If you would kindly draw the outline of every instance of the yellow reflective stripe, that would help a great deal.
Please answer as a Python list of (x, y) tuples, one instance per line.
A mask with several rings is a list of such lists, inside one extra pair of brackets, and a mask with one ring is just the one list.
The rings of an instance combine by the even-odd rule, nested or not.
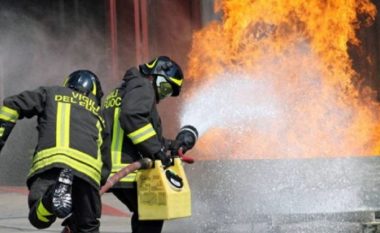
[[(135, 182), (136, 180), (137, 173), (135, 172), (133, 173), (131, 173), (119, 180), (119, 182)], [(112, 176), (112, 175), (116, 174), (116, 172), (114, 173), (109, 174)]]
[(86, 175), (92, 179), (98, 184), (100, 183), (101, 169), (102, 165), (102, 161), (84, 153), (71, 148), (51, 148), (39, 152), (34, 156), (33, 161), (33, 165), (30, 171), (28, 176), (30, 176), (40, 169), (55, 163), (61, 163), (65, 164), (74, 169)]
[(66, 85), (69, 79), (69, 76), (66, 76), (64, 81), (63, 86), (67, 87), (66, 86)]
[(184, 80), (177, 79), (173, 77), (169, 77), (170, 80), (179, 86), (181, 86), (183, 81)]
[(112, 164), (119, 163), (121, 163), (123, 139), (124, 135), (124, 132), (120, 125), (119, 119), (120, 113), (120, 108), (118, 107), (119, 108), (115, 108), (114, 115), (114, 119), (113, 123), (114, 123), (113, 127), (113, 131), (111, 147)]
[(91, 83), (93, 84), (93, 88), (91, 93), (95, 96), (96, 96), (97, 92), (96, 94), (97, 89), (96, 84), (95, 82)]
[[(123, 168), (130, 164), (122, 164), (122, 148), (123, 142), (124, 132), (120, 125), (119, 119), (121, 108), (117, 107), (114, 112), (114, 120), (112, 140), (111, 146), (112, 166), (112, 170), (110, 174), (110, 176), (114, 175), (115, 174)], [(120, 178), (120, 182), (132, 182), (136, 180), (136, 173), (134, 172), (129, 174), (121, 179)]]
[(69, 146), (70, 128), (70, 119), (71, 105), (68, 103), (63, 103), (59, 102), (57, 107), (57, 111), (56, 132), (56, 146), (59, 147), (67, 147)]
[(156, 132), (153, 127), (151, 123), (148, 123), (148, 124), (133, 132), (129, 134), (128, 135), (128, 136), (134, 144), (137, 144), (142, 142), (150, 138), (155, 135), (156, 135)]
[(76, 160), (73, 158), (67, 155), (63, 154), (57, 154), (50, 157), (40, 160), (34, 164), (33, 168), (29, 175), (30, 176), (35, 172), (44, 167), (51, 165), (55, 163), (63, 163), (84, 174), (91, 178), (95, 183), (99, 185), (100, 183), (100, 173), (96, 170), (81, 162)]
[[(133, 172), (129, 174), (125, 177), (124, 177), (119, 181), (122, 182), (132, 182), (136, 181), (136, 179), (137, 171), (136, 171), (134, 172)], [(125, 167), (129, 165), (130, 164), (116, 164), (115, 166), (115, 163), (112, 167), (112, 172), (111, 170), (110, 176), (114, 175), (115, 174), (119, 171)]]
[(147, 63), (146, 64), (147, 67), (151, 69), (155, 66), (158, 60), (158, 58), (156, 58), (151, 64)]
[(0, 109), (0, 119), (2, 119), (2, 120), (15, 123), (19, 117), (19, 115), (17, 111), (8, 107), (4, 106), (1, 106)]
[(0, 127), (0, 137), (2, 137), (4, 133), (5, 129), (4, 127)]
[(49, 219), (45, 217), (48, 216), (52, 216), (53, 214), (48, 211), (43, 205), (41, 200), (40, 199), (38, 206), (36, 210), (37, 217), (40, 221), (45, 222), (49, 222)]
[(112, 168), (112, 172), (117, 172), (124, 168), (125, 167), (131, 164), (127, 163), (122, 163), (124, 164), (120, 163), (117, 163), (119, 164), (115, 164)]
[(103, 142), (102, 133), (103, 128), (102, 127), (102, 123), (98, 119), (96, 126), (98, 130), (98, 138), (97, 143), (98, 147), (97, 154), (97, 158), (98, 162), (102, 163), (101, 144), (102, 146)]

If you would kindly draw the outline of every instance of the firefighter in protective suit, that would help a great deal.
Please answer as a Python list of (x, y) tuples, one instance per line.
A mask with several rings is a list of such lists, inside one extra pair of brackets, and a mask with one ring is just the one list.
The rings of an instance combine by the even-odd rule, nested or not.
[(29, 222), (38, 229), (48, 228), (58, 218), (64, 218), (71, 214), (75, 220), (75, 228), (72, 232), (91, 233), (99, 232), (99, 220), (101, 213), (101, 205), (99, 193), (103, 161), (100, 151), (102, 140), (103, 120), (100, 116), (100, 102), (103, 94), (100, 83), (96, 75), (88, 70), (77, 70), (68, 76), (63, 86), (40, 87), (36, 90), (26, 91), (4, 99), (4, 104), (0, 108), (0, 151), (17, 121), (24, 118), (38, 117), (38, 143), (34, 154), (30, 171), (27, 178), (27, 185), (30, 192), (28, 197), (29, 213)]
[[(127, 165), (144, 157), (161, 160), (164, 166), (169, 166), (172, 161), (167, 151), (176, 150), (182, 145), (174, 140), (165, 139), (162, 134), (161, 120), (156, 107), (156, 104), (163, 99), (170, 96), (179, 96), (184, 77), (180, 66), (168, 57), (161, 56), (148, 63), (139, 65), (139, 69), (135, 67), (128, 69), (123, 77), (122, 84), (111, 92), (106, 98), (103, 108), (103, 114), (106, 124), (106, 131), (108, 136), (104, 138), (104, 146), (103, 155), (112, 157), (112, 166), (111, 175), (115, 174), (119, 170)], [(136, 173), (132, 173), (120, 180), (121, 181), (114, 185), (111, 191), (120, 201), (126, 205), (133, 214), (131, 221), (132, 233), (160, 233), (163, 226), (163, 220), (138, 220)]]

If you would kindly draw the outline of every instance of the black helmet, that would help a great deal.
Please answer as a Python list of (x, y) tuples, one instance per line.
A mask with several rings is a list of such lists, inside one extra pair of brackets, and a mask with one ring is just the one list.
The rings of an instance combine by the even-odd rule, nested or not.
[(64, 84), (64, 86), (77, 91), (87, 96), (91, 94), (95, 96), (97, 100), (99, 105), (102, 97), (103, 93), (100, 82), (97, 76), (92, 72), (88, 70), (77, 70), (70, 74), (66, 80)]
[(180, 66), (168, 57), (166, 56), (159, 56), (150, 62), (145, 64), (139, 65), (140, 71), (142, 73), (145, 75), (150, 75), (155, 76), (156, 80), (158, 76), (162, 76), (167, 82), (171, 84), (172, 90), (171, 96), (178, 96), (181, 90), (182, 85), (184, 77), (181, 69)]

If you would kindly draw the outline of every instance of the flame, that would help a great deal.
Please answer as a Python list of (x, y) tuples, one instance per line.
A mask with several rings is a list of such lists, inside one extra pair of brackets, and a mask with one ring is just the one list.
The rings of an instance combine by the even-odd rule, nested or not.
[[(213, 159), (226, 158), (271, 158), (333, 156), (366, 156), (380, 154), (380, 130), (379, 105), (374, 99), (375, 92), (369, 88), (359, 91), (352, 81), (363, 79), (353, 68), (348, 49), (349, 44), (359, 47), (360, 42), (355, 33), (359, 27), (371, 25), (377, 12), (375, 6), (368, 0), (290, 0), (224, 0), (215, 2), (215, 11), (221, 11), (223, 16), (221, 21), (212, 23), (193, 35), (193, 43), (189, 58), (187, 74), (193, 85), (188, 99), (188, 104), (200, 94), (199, 89), (206, 91), (226, 79), (238, 83), (248, 79), (254, 83), (266, 80), (269, 87), (266, 93), (275, 103), (277, 111), (276, 116), (266, 121), (252, 119), (242, 120), (238, 131), (235, 125), (213, 125), (202, 136), (195, 151), (200, 157)], [(238, 100), (246, 105), (253, 102), (258, 96), (247, 92)], [(225, 108), (229, 102), (230, 95), (224, 99), (220, 99), (219, 108)], [(238, 107), (230, 112), (239, 111)], [(212, 112), (208, 117), (213, 118)]]

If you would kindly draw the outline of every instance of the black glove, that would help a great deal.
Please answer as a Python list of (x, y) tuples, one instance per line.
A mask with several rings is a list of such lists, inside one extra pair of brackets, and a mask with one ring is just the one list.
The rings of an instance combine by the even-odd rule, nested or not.
[(171, 165), (172, 161), (170, 156), (166, 155), (166, 153), (162, 150), (161, 150), (154, 155), (154, 159), (156, 159), (161, 160), (161, 161), (165, 168), (169, 167)]
[(0, 119), (0, 153), (6, 141), (9, 136), (15, 125), (15, 123), (5, 121)]
[(182, 148), (182, 152), (184, 153), (194, 147), (198, 137), (198, 133), (195, 127), (188, 125), (183, 127), (182, 127), (179, 133), (177, 134), (176, 139), (172, 144), (172, 155), (177, 155), (180, 148)]
[(171, 140), (171, 141), (168, 147), (168, 151), (169, 149), (171, 153), (171, 156), (177, 156), (178, 154), (179, 149), (181, 146), (181, 142), (177, 140)]

